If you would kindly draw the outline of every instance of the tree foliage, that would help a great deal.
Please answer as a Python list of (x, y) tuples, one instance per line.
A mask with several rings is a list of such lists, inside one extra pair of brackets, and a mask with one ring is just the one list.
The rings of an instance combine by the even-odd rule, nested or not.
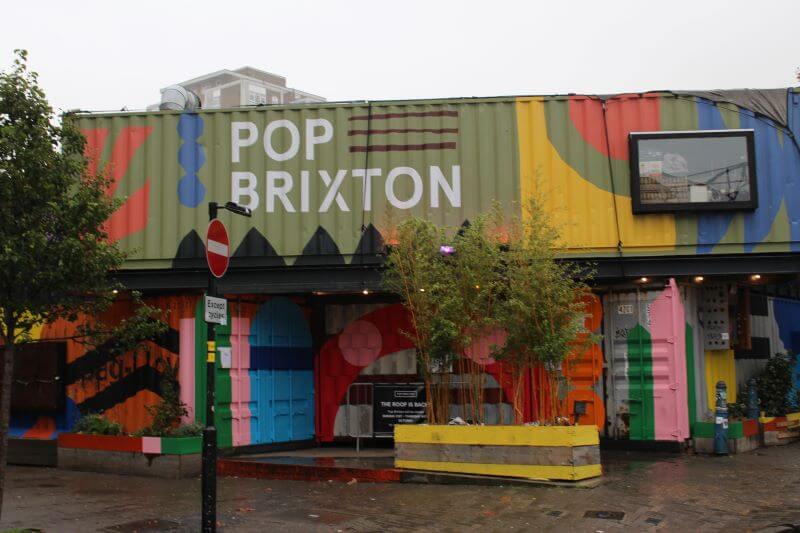
[(778, 353), (768, 360), (763, 370), (756, 378), (756, 385), (758, 393), (759, 407), (768, 416), (782, 416), (790, 412), (795, 406), (795, 400), (792, 396), (793, 388), (793, 370), (795, 362), (795, 356), (782, 353)]
[(543, 368), (549, 380), (549, 394), (535, 403), (539, 412), (534, 414), (538, 420), (566, 414), (564, 406), (560, 404), (566, 393), (566, 384), (562, 372), (565, 361), (571, 353), (581, 351), (597, 339), (585, 329), (586, 303), (590, 290), (586, 283), (587, 273), (580, 270), (575, 263), (558, 260), (557, 254), (560, 235), (557, 227), (552, 224), (539, 198), (532, 198), (524, 208), (522, 217), (514, 217), (505, 224), (508, 236), (503, 256), (504, 263), (501, 276), (502, 293), (496, 314), (497, 320), (507, 335), (505, 344), (497, 349), (494, 358), (505, 363), (511, 370), (515, 384), (514, 391), (515, 419), (521, 421), (520, 397), (522, 393), (522, 381), (527, 371), (539, 367)]
[(442, 302), (447, 290), (446, 278), (447, 272), (439, 249), (445, 238), (444, 231), (426, 220), (411, 218), (397, 227), (397, 241), (388, 254), (387, 265), (384, 275), (384, 284), (391, 291), (400, 295), (409, 314), (411, 325), (410, 330), (401, 332), (416, 346), (419, 369), (425, 382), (428, 401), (428, 420), (435, 423), (447, 416), (432, 399), (435, 394), (434, 375), (447, 368), (451, 357), (451, 346), (456, 332), (442, 312)]
[(55, 123), (52, 111), (38, 82), (37, 75), (26, 68), (26, 53), (20, 50), (11, 72), (0, 74), (0, 206), (0, 296), (3, 320), (2, 333), (7, 342), (19, 339), (35, 324), (60, 318), (75, 320), (81, 312), (93, 313), (109, 305), (113, 298), (114, 281), (107, 274), (120, 266), (125, 256), (108, 240), (103, 224), (119, 205), (119, 201), (108, 197), (109, 178), (103, 173), (87, 174), (84, 156), (84, 137), (69, 117), (65, 117), (61, 125)]
[[(585, 296), (590, 292), (583, 273), (572, 264), (557, 259), (559, 233), (549, 220), (540, 200), (533, 199), (521, 216), (506, 217), (499, 204), (461, 228), (442, 228), (424, 219), (412, 218), (397, 226), (396, 243), (389, 251), (384, 278), (386, 288), (399, 294), (411, 317), (412, 331), (405, 333), (418, 349), (419, 362), (429, 398), (429, 422), (438, 424), (446, 421), (450, 411), (451, 391), (461, 389), (461, 401), (469, 405), (469, 417), (476, 422), (484, 422), (482, 357), (490, 355), (509, 369), (514, 386), (515, 420), (520, 423), (524, 379), (533, 368), (543, 368), (549, 377), (550, 399), (565, 393), (561, 370), (567, 355), (596, 340), (585, 328)], [(476, 346), (497, 331), (503, 332), (506, 342), (491, 348), (489, 354), (477, 354)], [(553, 405), (537, 414), (540, 419), (565, 410)], [(462, 376), (465, 382), (454, 384), (449, 382), (451, 374)], [(450, 373), (454, 363), (459, 365), (459, 371)]]
[[(0, 501), (1, 506), (9, 420), (10, 388), (16, 344), (29, 341), (31, 329), (35, 326), (60, 319), (71, 321), (96, 316), (108, 308), (121, 288), (110, 275), (120, 267), (126, 256), (108, 238), (104, 223), (121, 203), (108, 195), (110, 180), (106, 172), (88, 173), (84, 152), (85, 139), (71, 116), (65, 114), (59, 125), (39, 83), (37, 74), (27, 68), (27, 52), (18, 50), (12, 68), (0, 74), (0, 222), (0, 334), (3, 346), (2, 378), (0, 392)], [(112, 327), (91, 319), (79, 329), (84, 342), (95, 343), (112, 338), (121, 353), (142, 341), (164, 331), (158, 311), (141, 304), (133, 316)]]

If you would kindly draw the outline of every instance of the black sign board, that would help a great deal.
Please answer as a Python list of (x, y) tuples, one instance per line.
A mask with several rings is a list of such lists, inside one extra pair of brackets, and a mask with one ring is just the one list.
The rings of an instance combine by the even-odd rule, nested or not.
[(373, 430), (375, 434), (391, 434), (395, 424), (414, 424), (426, 420), (426, 406), (425, 389), (423, 384), (398, 385), (394, 384), (375, 384), (373, 394)]

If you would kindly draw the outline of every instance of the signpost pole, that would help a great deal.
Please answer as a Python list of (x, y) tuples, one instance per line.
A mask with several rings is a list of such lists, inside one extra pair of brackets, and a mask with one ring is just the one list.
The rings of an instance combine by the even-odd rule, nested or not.
[[(207, 533), (216, 531), (216, 476), (217, 454), (217, 433), (214, 420), (215, 388), (215, 363), (216, 357), (215, 326), (214, 322), (207, 322), (207, 337), (206, 372), (207, 377), (206, 398), (206, 424), (203, 431), (202, 464), (202, 530)], [(207, 296), (216, 296), (216, 288), (215, 277), (209, 268), (207, 287)], [(209, 202), (209, 222), (217, 218), (218, 205), (214, 202)]]
[(250, 217), (252, 213), (249, 208), (231, 202), (221, 205), (215, 202), (209, 202), (209, 224), (206, 234), (206, 257), (209, 269), (206, 294), (204, 298), (205, 316), (207, 333), (206, 373), (207, 377), (206, 396), (206, 420), (203, 432), (202, 469), (202, 531), (212, 533), (216, 531), (216, 498), (217, 432), (215, 425), (215, 371), (217, 350), (215, 336), (215, 323), (226, 325), (227, 315), (227, 300), (217, 297), (216, 279), (224, 276), (229, 266), (230, 254), (230, 238), (224, 224), (217, 219), (218, 210), (223, 209), (242, 216)]

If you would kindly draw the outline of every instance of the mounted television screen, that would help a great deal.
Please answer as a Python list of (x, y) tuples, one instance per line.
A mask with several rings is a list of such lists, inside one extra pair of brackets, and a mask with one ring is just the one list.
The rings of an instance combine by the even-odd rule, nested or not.
[(713, 131), (670, 132), (639, 132), (630, 134), (631, 193), (634, 213), (645, 213), (706, 210), (756, 209), (757, 203), (753, 130), (719, 130)]

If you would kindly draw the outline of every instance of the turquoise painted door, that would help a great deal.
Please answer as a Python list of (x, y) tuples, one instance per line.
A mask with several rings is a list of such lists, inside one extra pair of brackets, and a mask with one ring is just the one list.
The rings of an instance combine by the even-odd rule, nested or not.
[(250, 380), (252, 399), (255, 404), (252, 409), (251, 432), (253, 444), (295, 441), (311, 439), (314, 435), (314, 391), (312, 339), (310, 329), (301, 308), (286, 298), (275, 298), (262, 305), (253, 320), (250, 337)]

